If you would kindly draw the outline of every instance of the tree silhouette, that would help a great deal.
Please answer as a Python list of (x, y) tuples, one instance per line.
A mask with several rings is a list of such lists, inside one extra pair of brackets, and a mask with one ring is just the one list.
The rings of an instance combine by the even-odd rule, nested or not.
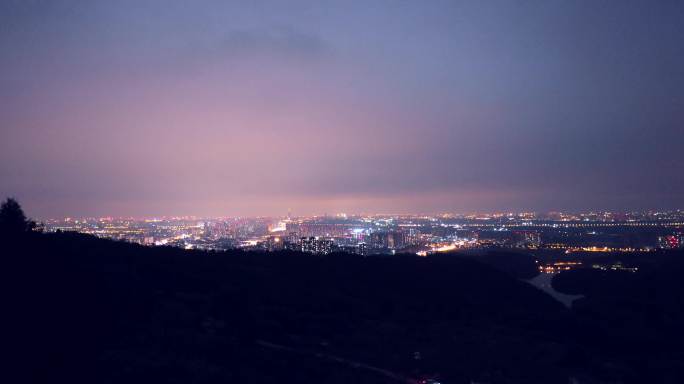
[(7, 234), (18, 234), (30, 231), (31, 230), (36, 227), (35, 222), (27, 219), (19, 203), (14, 198), (7, 198), (0, 207), (0, 233)]

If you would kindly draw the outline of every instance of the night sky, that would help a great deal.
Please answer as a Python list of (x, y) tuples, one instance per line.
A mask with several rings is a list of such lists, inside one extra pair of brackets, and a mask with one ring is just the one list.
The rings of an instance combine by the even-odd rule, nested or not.
[(60, 1), (0, 0), (0, 196), (16, 196), (33, 218), (98, 215), (270, 215), (374, 212), (409, 213), (684, 208), (684, 1), (337, 1)]

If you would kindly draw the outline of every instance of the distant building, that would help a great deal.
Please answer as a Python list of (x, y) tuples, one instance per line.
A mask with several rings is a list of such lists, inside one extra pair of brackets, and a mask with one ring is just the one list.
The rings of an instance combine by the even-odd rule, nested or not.
[(368, 248), (366, 243), (362, 242), (358, 244), (357, 247), (356, 253), (362, 256), (367, 256), (368, 254)]
[(308, 237), (302, 237), (300, 240), (300, 246), (301, 251), (305, 253), (318, 254), (327, 254), (332, 253), (334, 244), (333, 240), (324, 238)]
[(513, 243), (513, 233), (510, 231), (486, 230), (482, 230), (477, 233), (478, 244), (482, 246), (511, 246)]
[(657, 239), (657, 248), (662, 249), (674, 249), (681, 248), (683, 244), (682, 245), (682, 240), (680, 236), (674, 235), (669, 235), (665, 236), (659, 236)]
[(265, 246), (268, 251), (276, 251), (284, 249), (284, 242), (282, 238), (278, 236), (270, 236), (266, 239)]
[(404, 242), (406, 246), (412, 246), (416, 245), (420, 243), (420, 236), (421, 234), (419, 230), (412, 228), (411, 228), (407, 230), (409, 231), (404, 232)]
[(541, 243), (541, 238), (539, 232), (535, 231), (521, 231), (513, 231), (512, 234), (514, 246), (520, 248), (538, 248)]
[(400, 249), (404, 247), (406, 243), (406, 234), (402, 231), (379, 231), (371, 233), (370, 238), (370, 245), (374, 248)]

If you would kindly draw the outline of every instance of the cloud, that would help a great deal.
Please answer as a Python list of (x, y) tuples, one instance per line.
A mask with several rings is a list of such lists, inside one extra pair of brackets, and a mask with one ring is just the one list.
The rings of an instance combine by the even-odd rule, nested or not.
[(182, 43), (185, 47), (178, 50), (174, 57), (174, 61), (180, 62), (189, 60), (196, 63), (221, 63), (226, 61), (247, 60), (257, 60), (265, 62), (304, 61), (310, 61), (324, 58), (333, 52), (331, 44), (315, 34), (301, 31), (291, 27), (282, 26), (280, 27), (246, 28), (235, 28), (231, 29), (221, 28), (219, 32), (213, 33), (203, 33)]
[(249, 54), (260, 53), (271, 53), (296, 56), (301, 57), (314, 57), (322, 55), (329, 51), (330, 47), (319, 37), (315, 35), (306, 33), (287, 27), (282, 27), (260, 30), (234, 30), (228, 33), (222, 40), (219, 48), (229, 55)]

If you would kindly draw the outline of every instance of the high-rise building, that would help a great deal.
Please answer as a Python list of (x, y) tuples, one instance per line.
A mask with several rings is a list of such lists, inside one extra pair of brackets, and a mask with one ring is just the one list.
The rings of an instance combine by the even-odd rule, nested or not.
[(385, 230), (371, 233), (370, 238), (370, 245), (374, 248), (378, 248), (399, 249), (404, 247), (406, 242), (405, 239), (405, 233), (402, 231), (383, 231)]
[(367, 256), (368, 252), (368, 248), (366, 243), (362, 242), (360, 243), (358, 243), (357, 246), (356, 253), (362, 256)]
[(300, 240), (301, 251), (305, 253), (320, 254), (327, 254), (332, 253), (334, 244), (333, 240), (324, 238), (308, 237), (302, 237)]

